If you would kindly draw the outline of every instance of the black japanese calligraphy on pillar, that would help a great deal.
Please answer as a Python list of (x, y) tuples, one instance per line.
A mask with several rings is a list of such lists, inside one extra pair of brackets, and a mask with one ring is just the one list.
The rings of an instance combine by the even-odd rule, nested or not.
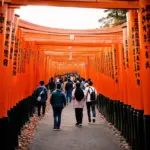
[(26, 63), (29, 64), (30, 64), (31, 54), (31, 49), (26, 49)]
[(103, 50), (103, 74), (105, 74), (105, 54)]
[(17, 73), (21, 73), (21, 52), (22, 50), (19, 46), (18, 51), (18, 59), (17, 63), (18, 61), (17, 66)]
[[(104, 50), (104, 74), (106, 75), (106, 54)], [(105, 50), (105, 49), (104, 49)]]
[(145, 57), (145, 67), (146, 69), (150, 69), (150, 5), (146, 5), (145, 7), (141, 8), (141, 10), (140, 10), (142, 15), (142, 19), (143, 31), (143, 36), (142, 34), (144, 42), (144, 45), (145, 49), (144, 47)]
[(21, 61), (22, 59), (21, 63), (23, 64), (21, 64), (22, 68), (21, 66), (22, 70), (22, 73), (25, 73), (25, 63), (26, 65), (25, 56), (26, 54), (25, 49), (22, 49), (22, 52), (21, 59), (22, 57)]
[(21, 55), (20, 68), (20, 72), (23, 73), (25, 72), (24, 68), (25, 60), (25, 53), (23, 47), (21, 50)]
[(10, 41), (9, 43), (11, 29), (11, 21), (7, 20), (6, 29), (6, 36), (4, 46), (4, 55), (3, 64), (4, 66), (8, 66), (9, 50)]
[(112, 50), (111, 48), (110, 55), (110, 64), (111, 76), (113, 80), (114, 78), (114, 70), (113, 59), (113, 55)]
[(15, 33), (15, 28), (16, 28), (14, 24), (13, 26), (11, 36), (11, 41), (10, 52), (9, 59), (13, 59), (14, 51), (14, 46), (16, 43), (15, 42), (16, 38)]
[(126, 68), (129, 68), (129, 60), (128, 47), (128, 40), (126, 38), (125, 43), (125, 64)]
[(124, 47), (122, 47), (122, 58), (123, 64), (123, 68), (126, 69), (126, 61), (125, 56)]
[(105, 75), (109, 76), (108, 75), (108, 58), (107, 49), (105, 49), (105, 66), (106, 64)]
[(3, 27), (5, 19), (4, 14), (2, 13), (0, 13), (0, 34), (4, 33), (3, 32)]
[(108, 77), (108, 56), (107, 51), (106, 49), (105, 57), (106, 67), (105, 73)]
[(116, 83), (118, 83), (118, 72), (117, 59), (117, 53), (116, 55), (117, 51), (115, 47), (114, 49), (113, 52), (114, 58), (113, 56), (114, 61), (113, 59), (114, 65), (114, 78)]
[(109, 65), (110, 67), (109, 60), (109, 52), (108, 50), (107, 57), (107, 64), (108, 68), (107, 75), (110, 76), (110, 70), (109, 67), (110, 69)]
[(17, 38), (15, 41), (14, 53), (13, 56), (13, 76), (16, 76), (17, 74), (17, 70), (18, 64), (17, 66), (18, 62), (18, 58), (19, 46), (19, 41)]
[(138, 20), (138, 16), (135, 16), (134, 21), (132, 28), (132, 44), (133, 44), (134, 41), (134, 45), (132, 45), (132, 49), (133, 55), (134, 67), (134, 71), (137, 85), (141, 86), (140, 85), (141, 81), (140, 80), (140, 52), (139, 48), (140, 50), (139, 37), (139, 29)]
[(24, 51), (24, 53), (22, 54), (24, 54), (23, 67), (24, 72), (26, 72), (27, 66), (26, 68), (26, 64), (29, 64), (29, 50), (25, 48)]
[(110, 53), (110, 49), (109, 47), (108, 56), (108, 69), (109, 73), (108, 76), (111, 77), (111, 62)]
[(101, 72), (104, 73), (104, 62), (105, 64), (104, 59), (104, 51), (102, 49), (102, 59), (101, 60), (102, 64), (102, 68)]

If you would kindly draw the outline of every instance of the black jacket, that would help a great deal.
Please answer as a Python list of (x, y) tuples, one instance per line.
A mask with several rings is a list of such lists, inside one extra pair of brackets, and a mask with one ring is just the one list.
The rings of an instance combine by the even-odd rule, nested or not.
[(73, 89), (73, 83), (70, 81), (69, 80), (66, 84), (65, 89), (67, 92), (70, 91), (74, 90)]
[(66, 104), (66, 99), (65, 95), (62, 91), (57, 89), (58, 90), (53, 91), (50, 99), (50, 102), (53, 108), (58, 108), (63, 109)]

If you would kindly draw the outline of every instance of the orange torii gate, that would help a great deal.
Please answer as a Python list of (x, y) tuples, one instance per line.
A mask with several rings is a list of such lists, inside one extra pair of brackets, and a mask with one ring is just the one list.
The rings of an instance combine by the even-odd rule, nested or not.
[[(0, 102), (0, 149), (14, 150), (18, 143), (18, 136), (22, 127), (33, 113), (33, 107), (35, 104), (33, 92), (40, 80), (48, 81), (50, 77), (68, 72), (77, 72), (86, 79), (91, 78), (99, 93), (98, 102), (98, 108), (106, 117), (108, 121), (112, 122), (127, 140), (134, 150), (149, 150), (150, 146), (150, 133), (149, 129), (150, 121), (150, 95), (148, 91), (150, 83), (150, 24), (150, 0), (128, 1), (115, 0), (82, 1), (72, 1), (26, 0), (22, 1), (18, 0), (4, 0), (5, 3), (0, 7), (0, 83), (1, 87), (0, 93), (1, 97)], [(67, 6), (78, 7), (103, 8), (124, 8), (129, 9), (127, 16), (127, 23), (119, 26), (107, 29), (81, 30), (66, 30), (50, 28), (37, 25), (19, 19), (19, 16), (14, 14), (14, 9), (24, 5), (31, 5), (37, 5)]]

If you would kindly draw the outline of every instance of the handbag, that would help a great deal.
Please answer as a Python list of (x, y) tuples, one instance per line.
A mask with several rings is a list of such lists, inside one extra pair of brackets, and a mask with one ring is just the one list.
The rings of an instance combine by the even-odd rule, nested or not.
[(40, 94), (37, 99), (37, 101), (39, 101), (40, 103), (41, 99), (41, 95), (44, 91), (44, 88), (40, 93)]

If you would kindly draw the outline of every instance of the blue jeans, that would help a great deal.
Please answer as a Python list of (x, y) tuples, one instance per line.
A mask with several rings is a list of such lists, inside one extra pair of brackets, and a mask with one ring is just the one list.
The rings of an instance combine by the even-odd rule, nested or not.
[(60, 108), (53, 108), (53, 112), (54, 124), (54, 128), (60, 128), (61, 121), (61, 117), (62, 109)]
[(72, 99), (72, 91), (67, 91), (66, 94), (67, 103), (70, 101), (68, 100), (69, 98), (71, 103)]
[(96, 106), (95, 102), (86, 102), (87, 109), (88, 119), (90, 123), (91, 121), (91, 110), (92, 108), (92, 112), (94, 119), (96, 116), (96, 111), (95, 106)]

